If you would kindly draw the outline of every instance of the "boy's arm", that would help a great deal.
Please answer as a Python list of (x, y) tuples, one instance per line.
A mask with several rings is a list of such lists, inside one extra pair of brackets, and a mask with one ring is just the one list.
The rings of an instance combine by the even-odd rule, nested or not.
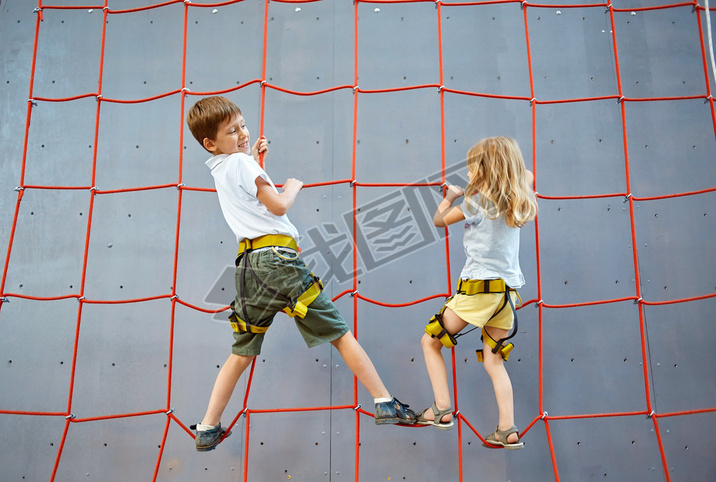
[(303, 182), (292, 178), (287, 179), (283, 186), (283, 192), (278, 193), (274, 189), (266, 180), (259, 176), (255, 181), (257, 188), (257, 197), (261, 203), (265, 205), (268, 210), (274, 215), (279, 216), (286, 214), (288, 210), (293, 204), (298, 193), (303, 186)]
[(465, 219), (464, 214), (460, 206), (452, 206), (453, 202), (464, 194), (463, 189), (457, 186), (450, 186), (447, 191), (445, 197), (438, 206), (433, 218), (433, 222), (436, 227), (445, 227)]

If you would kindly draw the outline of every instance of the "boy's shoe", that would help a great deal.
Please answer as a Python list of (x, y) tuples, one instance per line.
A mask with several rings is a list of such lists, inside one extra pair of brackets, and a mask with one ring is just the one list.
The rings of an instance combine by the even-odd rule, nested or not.
[(390, 402), (381, 402), (375, 404), (375, 424), (399, 424), (412, 425), (416, 423), (417, 416), (413, 411), (409, 409), (409, 405), (402, 403), (394, 397)]
[[(195, 440), (196, 450), (201, 452), (213, 450), (222, 440), (222, 439), (231, 435), (229, 431), (224, 438), (225, 431), (227, 430), (222, 428), (220, 423), (210, 430), (197, 430)], [(196, 425), (192, 425), (190, 428), (195, 431)]]

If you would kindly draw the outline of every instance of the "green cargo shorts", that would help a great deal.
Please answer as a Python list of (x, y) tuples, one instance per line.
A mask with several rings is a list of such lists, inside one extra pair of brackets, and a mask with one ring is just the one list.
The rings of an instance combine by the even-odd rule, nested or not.
[[(309, 287), (313, 280), (311, 271), (295, 252), (278, 248), (269, 248), (250, 252), (242, 256), (248, 256), (251, 267), (256, 275), (265, 285), (287, 297), (294, 299)], [(273, 322), (275, 315), (286, 307), (286, 302), (261, 285), (250, 272), (244, 272), (240, 264), (235, 273), (235, 282), (237, 294), (233, 306), (236, 316), (252, 325), (268, 328)], [(322, 291), (315, 300), (309, 305), (307, 314), (303, 319), (296, 315), (293, 319), (307, 346), (312, 347), (336, 340), (348, 332), (349, 328), (329, 297)], [(236, 355), (254, 356), (260, 353), (265, 333), (235, 332), (232, 353)], [(240, 291), (242, 274), (244, 278), (244, 292)], [(245, 320), (244, 305), (249, 319)]]

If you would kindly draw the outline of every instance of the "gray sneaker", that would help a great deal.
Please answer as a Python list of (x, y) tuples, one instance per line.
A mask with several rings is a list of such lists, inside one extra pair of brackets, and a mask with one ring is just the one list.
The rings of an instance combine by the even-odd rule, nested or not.
[(417, 416), (413, 411), (409, 409), (409, 405), (401, 403), (400, 401), (394, 398), (389, 402), (381, 402), (375, 404), (375, 424), (399, 424), (412, 425), (416, 423)]
[[(223, 439), (231, 435), (231, 432), (226, 433), (226, 429), (222, 429), (220, 422), (212, 430), (197, 430), (195, 440), (196, 450), (201, 452), (213, 450)], [(196, 430), (197, 425), (193, 425), (189, 428)]]

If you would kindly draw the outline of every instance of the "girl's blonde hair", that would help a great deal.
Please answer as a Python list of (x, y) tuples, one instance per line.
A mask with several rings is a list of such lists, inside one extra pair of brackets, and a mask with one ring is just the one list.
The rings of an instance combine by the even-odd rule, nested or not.
[(534, 219), (537, 213), (537, 203), (532, 187), (528, 183), (522, 155), (517, 142), (513, 139), (505, 137), (494, 137), (481, 140), (468, 151), (467, 164), (470, 180), (465, 190), (466, 198), (475, 194), (481, 194), (479, 202), (481, 207), (485, 209), (491, 220), (503, 215), (508, 226), (520, 228), (530, 221)]

